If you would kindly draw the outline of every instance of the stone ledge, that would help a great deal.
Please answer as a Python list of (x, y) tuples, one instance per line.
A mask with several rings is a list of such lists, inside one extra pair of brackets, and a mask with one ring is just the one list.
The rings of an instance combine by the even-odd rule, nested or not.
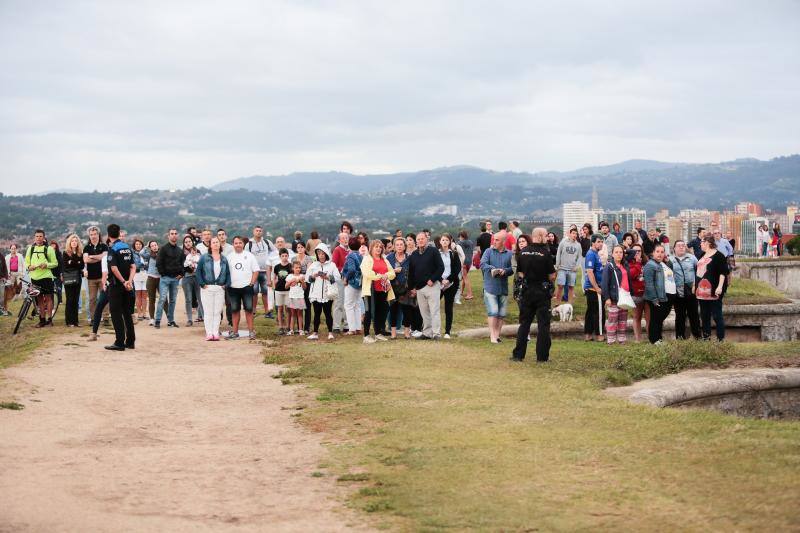
[(645, 380), (629, 386), (605, 389), (606, 394), (627, 400), (633, 403), (658, 407), (665, 407), (703, 398), (748, 392), (800, 388), (800, 368), (791, 368), (777, 369), (765, 368), (756, 369), (692, 370), (655, 379)]
[(790, 303), (774, 304), (759, 304), (723, 305), (723, 312), (724, 316), (733, 315), (763, 315), (761, 314), (777, 315), (800, 314), (800, 301), (795, 300)]

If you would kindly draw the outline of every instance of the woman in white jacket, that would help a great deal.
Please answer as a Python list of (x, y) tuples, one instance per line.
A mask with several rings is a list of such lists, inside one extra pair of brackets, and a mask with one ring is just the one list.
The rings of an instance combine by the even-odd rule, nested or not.
[(319, 339), (318, 334), (322, 313), (324, 313), (328, 334), (328, 339), (333, 340), (334, 336), (332, 332), (333, 326), (332, 309), (333, 301), (338, 294), (337, 283), (341, 278), (338, 268), (331, 260), (331, 255), (329, 247), (323, 243), (316, 245), (315, 253), (316, 259), (309, 267), (307, 273), (307, 280), (310, 285), (309, 298), (314, 310), (313, 331), (308, 337), (309, 341)]
[(757, 246), (756, 251), (759, 257), (767, 257), (768, 253), (769, 246), (771, 239), (769, 230), (767, 224), (763, 224), (757, 228)]
[(24, 255), (18, 251), (16, 244), (11, 244), (10, 249), (10, 253), (5, 256), (5, 260), (8, 273), (8, 280), (2, 295), (3, 299), (3, 309), (8, 310), (9, 303), (16, 293), (16, 288), (21, 282), (26, 273), (26, 267)]

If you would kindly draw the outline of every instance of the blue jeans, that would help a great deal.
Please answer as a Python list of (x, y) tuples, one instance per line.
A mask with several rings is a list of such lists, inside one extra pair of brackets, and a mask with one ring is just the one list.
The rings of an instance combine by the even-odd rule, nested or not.
[(507, 303), (508, 295), (494, 295), (484, 291), (484, 302), (488, 317), (505, 318), (507, 311)]
[(197, 315), (201, 320), (203, 317), (203, 309), (200, 294), (200, 287), (195, 275), (184, 276), (180, 282), (180, 284), (183, 290), (187, 320), (191, 322), (192, 320), (192, 298), (193, 292), (196, 296), (198, 305), (197, 310)]
[(159, 299), (156, 311), (156, 323), (160, 322), (162, 317), (165, 298), (168, 297), (167, 322), (174, 322), (174, 313), (180, 280), (173, 277), (161, 276), (159, 284)]

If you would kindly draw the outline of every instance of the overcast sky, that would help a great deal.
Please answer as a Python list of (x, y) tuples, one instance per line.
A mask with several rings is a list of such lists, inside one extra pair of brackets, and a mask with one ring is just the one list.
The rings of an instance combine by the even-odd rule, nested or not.
[(0, 191), (11, 195), (63, 188), (114, 190), (209, 185), (242, 176), (314, 170), (384, 172), (469, 164), (499, 170), (566, 170), (636, 158), (711, 163), (741, 157), (768, 158), (800, 152), (800, 2), (704, 1), (518, 2), (425, 1), (147, 2), (36, 2), (0, 0)]

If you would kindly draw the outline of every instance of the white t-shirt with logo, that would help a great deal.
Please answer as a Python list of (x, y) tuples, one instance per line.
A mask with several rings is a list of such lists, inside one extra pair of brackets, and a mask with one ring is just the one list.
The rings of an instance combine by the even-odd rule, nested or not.
[(233, 252), (226, 257), (230, 267), (231, 287), (236, 288), (242, 288), (252, 284), (252, 274), (259, 272), (259, 265), (254, 255), (244, 249), (241, 253)]

